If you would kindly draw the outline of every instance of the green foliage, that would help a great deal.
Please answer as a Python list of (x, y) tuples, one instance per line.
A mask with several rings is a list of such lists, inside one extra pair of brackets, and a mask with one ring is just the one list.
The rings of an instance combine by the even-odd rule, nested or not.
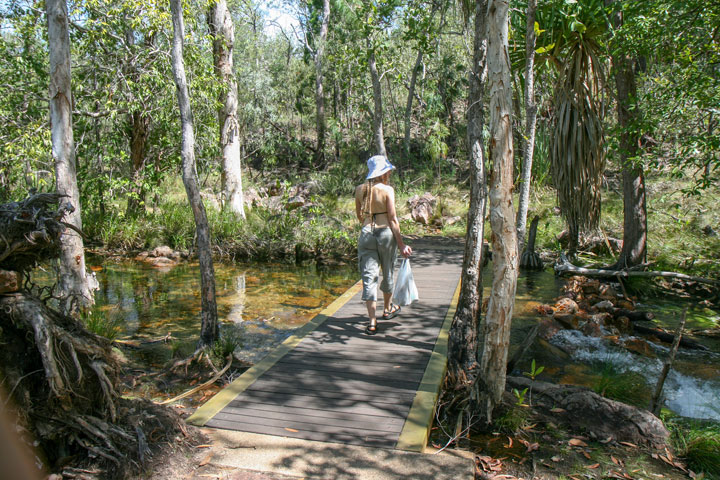
[(689, 469), (697, 473), (704, 473), (707, 478), (720, 478), (720, 422), (691, 420), (673, 416), (664, 419), (666, 426), (671, 432), (670, 439), (677, 455), (685, 459)]
[(602, 362), (594, 365), (593, 368), (599, 375), (592, 386), (593, 390), (602, 396), (636, 406), (645, 406), (649, 404), (650, 398), (650, 388), (642, 374), (635, 372), (619, 370), (617, 366), (610, 362)]
[[(516, 405), (515, 405), (504, 412), (494, 421), (494, 426), (498, 428), (502, 431), (509, 434), (514, 434), (528, 424), (528, 420), (532, 411), (524, 405), (521, 399), (519, 399)], [(521, 397), (525, 392), (517, 392), (516, 397), (519, 393)]]
[(122, 317), (114, 315), (111, 312), (92, 310), (82, 315), (82, 320), (86, 327), (89, 331), (112, 341), (121, 333), (124, 323)]
[(529, 372), (523, 372), (523, 375), (529, 378), (534, 381), (537, 376), (544, 371), (545, 366), (540, 366), (536, 367), (536, 363), (534, 358), (531, 363), (531, 367)]
[(519, 406), (524, 406), (525, 397), (528, 392), (528, 388), (526, 388), (521, 391), (520, 392), (517, 388), (513, 388), (512, 393), (515, 395), (516, 399), (516, 405)]
[(243, 344), (242, 333), (241, 329), (235, 324), (222, 324), (219, 337), (213, 345), (212, 350), (216, 359), (224, 362), (227, 357), (233, 354), (237, 348), (241, 348)]

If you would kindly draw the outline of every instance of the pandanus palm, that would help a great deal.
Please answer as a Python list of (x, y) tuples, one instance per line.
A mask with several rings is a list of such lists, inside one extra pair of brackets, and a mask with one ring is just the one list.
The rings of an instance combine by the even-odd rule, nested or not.
[(602, 0), (557, 0), (544, 5), (554, 42), (548, 49), (559, 72), (554, 92), (553, 120), (550, 153), (551, 169), (560, 207), (568, 226), (571, 252), (576, 249), (580, 232), (594, 228), (598, 225), (600, 217), (600, 190), (605, 161), (605, 154), (603, 134), (603, 119), (604, 109), (603, 90), (605, 65), (600, 57), (604, 47), (602, 41), (607, 28), (607, 18)]

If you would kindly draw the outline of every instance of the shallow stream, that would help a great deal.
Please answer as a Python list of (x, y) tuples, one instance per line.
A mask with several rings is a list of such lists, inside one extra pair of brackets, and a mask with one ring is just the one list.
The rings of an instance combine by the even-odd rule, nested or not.
[[(223, 324), (236, 327), (243, 345), (235, 351), (237, 358), (250, 364), (259, 360), (356, 282), (357, 277), (355, 265), (326, 268), (307, 266), (215, 263), (218, 315)], [(119, 324), (118, 338), (134, 342), (141, 342), (171, 334), (175, 341), (145, 346), (127, 355), (139, 365), (154, 369), (161, 367), (174, 357), (181, 358), (194, 350), (200, 330), (199, 272), (197, 264), (181, 264), (169, 270), (161, 270), (133, 262), (105, 263), (92, 266), (101, 287), (97, 293), (95, 314)], [(566, 330), (553, 337), (551, 342), (538, 342), (526, 355), (515, 374), (526, 372), (532, 359), (546, 368), (540, 379), (591, 386), (604, 381), (611, 384), (624, 375), (635, 374), (640, 380), (638, 388), (648, 391), (653, 388), (669, 346), (650, 343), (652, 349), (639, 352), (632, 350), (633, 337), (588, 337), (577, 331)], [(674, 368), (665, 384), (666, 406), (677, 413), (688, 417), (720, 419), (720, 341), (698, 338), (711, 352), (680, 350)], [(563, 282), (549, 270), (522, 274), (518, 282), (512, 343), (519, 343), (538, 317), (536, 307), (543, 303), (552, 303)], [(655, 313), (656, 318), (651, 324), (674, 331), (686, 302), (664, 298), (641, 299), (640, 309)], [(693, 303), (689, 309), (687, 329), (712, 327), (718, 320), (718, 313)], [(487, 295), (491, 281), (490, 269), (485, 269), (484, 280)]]

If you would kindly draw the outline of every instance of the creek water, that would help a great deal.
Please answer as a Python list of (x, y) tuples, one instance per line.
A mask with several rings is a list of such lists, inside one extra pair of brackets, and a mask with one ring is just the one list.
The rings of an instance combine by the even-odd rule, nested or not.
[[(358, 280), (355, 265), (327, 268), (311, 266), (223, 263), (215, 263), (218, 312), (223, 328), (235, 328), (242, 344), (234, 352), (238, 359), (251, 363), (257, 362)], [(138, 366), (158, 369), (173, 358), (181, 358), (194, 350), (200, 330), (199, 270), (196, 263), (181, 264), (169, 270), (158, 269), (133, 262), (105, 263), (94, 265), (100, 288), (96, 295), (95, 313), (118, 325), (122, 339), (138, 342), (171, 334), (175, 340), (168, 344), (155, 344), (127, 353)], [(632, 376), (639, 390), (648, 392), (653, 389), (669, 347), (649, 342), (650, 348), (639, 352), (632, 348), (634, 337), (620, 336), (589, 337), (576, 330), (564, 330), (549, 342), (535, 342), (514, 373), (521, 376), (533, 359), (546, 370), (537, 379), (597, 387), (599, 382), (620, 382), (624, 376)], [(665, 384), (666, 407), (683, 416), (720, 420), (720, 342), (700, 338), (710, 349), (709, 353), (680, 349), (674, 368)], [(529, 328), (537, 322), (537, 305), (553, 302), (564, 282), (548, 270), (539, 272), (522, 272), (518, 282), (513, 324), (512, 343), (519, 344)], [(674, 331), (686, 301), (649, 297), (641, 299), (640, 308), (655, 313), (654, 325)], [(718, 320), (718, 313), (691, 303), (686, 329), (712, 327)], [(484, 273), (485, 297), (489, 294), (492, 273), (488, 267)]]
[[(237, 264), (215, 262), (216, 297), (221, 329), (233, 328), (241, 343), (236, 352), (237, 359), (253, 364), (292, 334), (294, 330), (303, 325), (357, 281), (354, 267), (346, 266), (327, 268), (281, 264)], [(174, 340), (168, 344), (157, 344), (131, 352), (131, 357), (152, 368), (160, 367), (173, 357), (181, 357), (192, 352), (197, 344), (200, 328), (200, 278), (198, 265), (192, 263), (180, 264), (170, 269), (159, 269), (132, 262), (118, 262), (94, 267), (100, 287), (96, 294), (96, 314), (103, 315), (107, 321), (118, 325), (120, 339), (141, 342), (171, 334)]]

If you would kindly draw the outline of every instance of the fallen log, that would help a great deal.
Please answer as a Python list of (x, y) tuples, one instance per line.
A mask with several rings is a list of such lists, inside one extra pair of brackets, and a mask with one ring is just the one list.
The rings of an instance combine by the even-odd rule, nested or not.
[(646, 410), (603, 397), (584, 387), (568, 385), (558, 385), (546, 382), (535, 381), (522, 377), (507, 376), (507, 389), (516, 388), (520, 390), (525, 388), (532, 389), (533, 406), (537, 412), (562, 422), (581, 433), (589, 432), (597, 438), (603, 439), (610, 437), (615, 440), (647, 445), (657, 448), (663, 448), (670, 434), (659, 419)]
[(654, 277), (675, 278), (699, 283), (703, 283), (713, 285), (720, 285), (720, 281), (702, 277), (697, 277), (675, 272), (659, 271), (638, 271), (626, 269), (622, 270), (602, 269), (592, 269), (575, 266), (568, 259), (564, 253), (560, 255), (554, 267), (556, 275), (581, 275), (593, 277), (608, 278), (614, 278), (645, 277), (650, 278)]
[(626, 309), (619, 308), (612, 311), (613, 318), (626, 317), (631, 321), (649, 321), (654, 319), (655, 315), (651, 312), (633, 311)]
[[(672, 334), (659, 329), (646, 327), (639, 325), (632, 325), (635, 332), (647, 335), (651, 335), (656, 337), (660, 340), (667, 343), (672, 343), (676, 336)], [(707, 347), (694, 340), (690, 339), (686, 337), (682, 337), (680, 341), (680, 346), (690, 349), (708, 351)]]

